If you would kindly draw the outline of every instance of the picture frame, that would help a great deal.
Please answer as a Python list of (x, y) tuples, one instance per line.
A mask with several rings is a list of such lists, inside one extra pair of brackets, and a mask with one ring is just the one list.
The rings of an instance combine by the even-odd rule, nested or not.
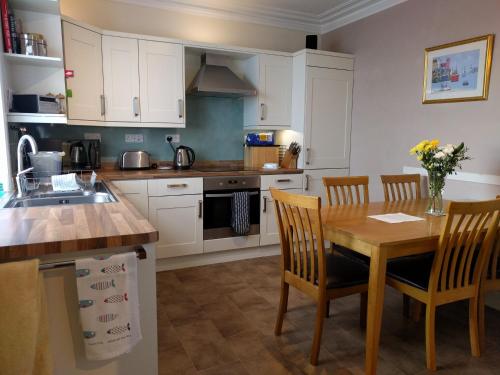
[(441, 45), (425, 49), (424, 77), (423, 88), (423, 104), (487, 100), (488, 96), (492, 61), (493, 48), (495, 35), (489, 34), (460, 41)]

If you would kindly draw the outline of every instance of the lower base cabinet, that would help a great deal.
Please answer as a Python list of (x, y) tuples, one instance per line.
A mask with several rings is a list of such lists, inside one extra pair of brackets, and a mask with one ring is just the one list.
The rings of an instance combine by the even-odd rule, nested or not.
[(156, 248), (157, 258), (165, 258), (203, 253), (203, 217), (202, 213), (203, 197), (202, 193), (194, 195), (186, 195), (155, 197), (149, 197), (149, 221), (159, 232), (159, 240), (156, 244)]
[(349, 175), (349, 169), (319, 169), (317, 170), (304, 170), (304, 177), (303, 181), (304, 185), (304, 194), (313, 196), (317, 196), (321, 197), (322, 206), (326, 206), (328, 204), (327, 200), (326, 191), (322, 179), (324, 177), (343, 177)]
[[(272, 197), (270, 191), (261, 191), (261, 204), (260, 227), (260, 246), (279, 244), (280, 242), (279, 233), (279, 229), (276, 222), (276, 218), (274, 205)], [(302, 189), (288, 189), (284, 191), (291, 193), (296, 194), (302, 194)]]

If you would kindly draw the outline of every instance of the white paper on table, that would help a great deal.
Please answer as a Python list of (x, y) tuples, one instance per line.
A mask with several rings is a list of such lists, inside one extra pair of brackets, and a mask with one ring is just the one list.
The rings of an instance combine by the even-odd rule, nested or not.
[(396, 213), (377, 215), (372, 215), (367, 217), (372, 218), (381, 221), (393, 224), (396, 223), (426, 220), (420, 217), (408, 215), (400, 212), (401, 213)]

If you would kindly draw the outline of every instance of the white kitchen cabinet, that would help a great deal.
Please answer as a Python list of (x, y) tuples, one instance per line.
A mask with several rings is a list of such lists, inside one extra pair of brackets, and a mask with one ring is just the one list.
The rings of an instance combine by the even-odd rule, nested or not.
[(303, 134), (303, 151), (299, 160), (299, 167), (310, 169), (349, 168), (350, 156), (351, 121), (353, 77), (353, 59), (352, 55), (339, 54), (321, 51), (300, 51), (294, 58), (293, 72), (294, 71), (293, 111), (292, 115), (293, 129)]
[(65, 68), (74, 72), (74, 77), (66, 78), (66, 86), (71, 95), (68, 95), (68, 119), (79, 120), (102, 121), (104, 119), (103, 74), (102, 68), (101, 35), (88, 29), (74, 25), (68, 22), (63, 22), (64, 44), (64, 52)]
[(185, 195), (154, 197), (149, 197), (149, 221), (159, 232), (159, 240), (156, 245), (157, 258), (166, 258), (203, 253), (203, 194), (197, 194), (195, 195)]
[(292, 58), (288, 56), (261, 54), (248, 61), (246, 78), (257, 88), (257, 97), (245, 97), (244, 122), (244, 127), (249, 128), (275, 129), (277, 130), (291, 128), (292, 82)]
[(327, 201), (326, 190), (323, 184), (322, 179), (324, 177), (343, 177), (349, 175), (349, 169), (323, 169), (319, 170), (304, 170), (304, 193), (308, 195), (317, 196), (321, 197), (322, 202), (322, 206), (327, 206)]
[(148, 189), (147, 180), (118, 180), (112, 182), (126, 197), (142, 215), (147, 219), (149, 214), (148, 201)]
[[(279, 230), (277, 225), (273, 200), (270, 191), (261, 191), (261, 203), (260, 226), (260, 244), (261, 246), (277, 244), (280, 243)], [(302, 189), (288, 189), (287, 192), (295, 194), (302, 194)]]
[(141, 110), (141, 121), (144, 123), (167, 123), (172, 124), (176, 127), (183, 127), (185, 124), (185, 101), (184, 78), (184, 54), (183, 46), (179, 44), (151, 41), (139, 40), (139, 63)]
[(104, 35), (102, 38), (102, 51), (105, 101), (105, 115), (106, 121), (140, 122), (139, 81), (138, 39), (118, 37)]

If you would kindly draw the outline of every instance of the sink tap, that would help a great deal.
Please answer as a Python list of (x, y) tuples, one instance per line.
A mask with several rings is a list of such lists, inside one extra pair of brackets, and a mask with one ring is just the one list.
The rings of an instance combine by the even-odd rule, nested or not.
[(38, 147), (35, 140), (32, 136), (25, 134), (19, 140), (17, 148), (17, 153), (18, 171), (16, 177), (16, 181), (18, 194), (17, 195), (19, 198), (23, 196), (26, 190), (26, 173), (27, 173), (33, 170), (33, 168), (24, 169), (23, 162), (23, 152), (24, 144), (27, 140), (31, 147), (33, 155), (38, 153)]

